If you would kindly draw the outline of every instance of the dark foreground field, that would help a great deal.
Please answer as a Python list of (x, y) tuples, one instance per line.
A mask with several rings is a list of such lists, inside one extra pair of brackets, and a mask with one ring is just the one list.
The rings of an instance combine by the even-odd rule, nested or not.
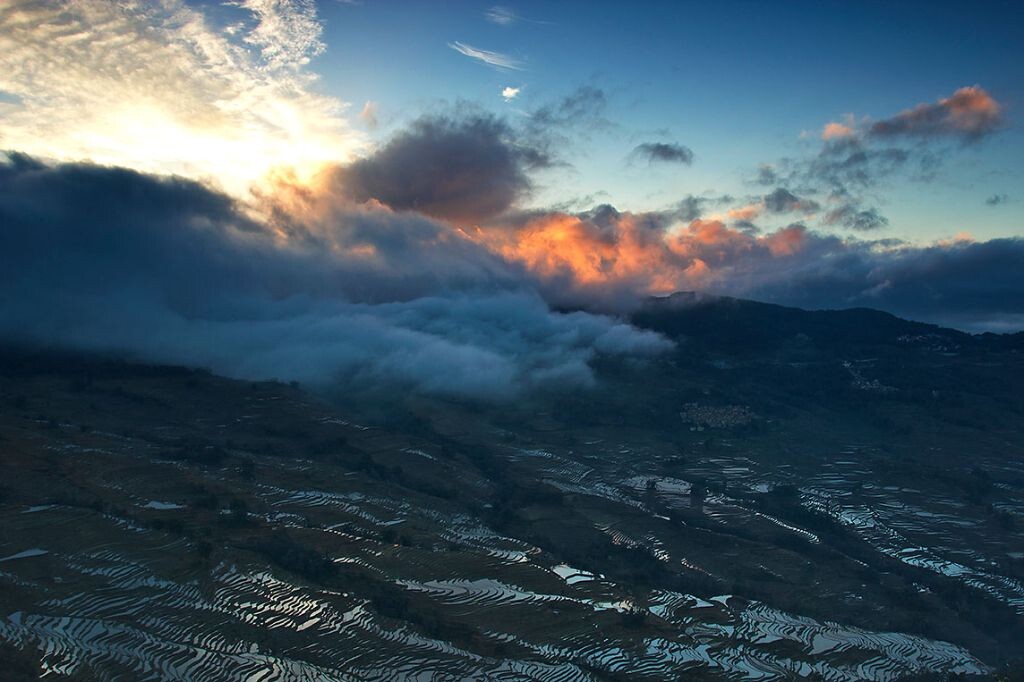
[(678, 312), (667, 304), (651, 306), (636, 321), (680, 339), (677, 352), (647, 365), (602, 363), (594, 389), (487, 406), (413, 396), (315, 393), (283, 383), (234, 381), (196, 371), (69, 354), (5, 349), (0, 360), (0, 635), (6, 679), (32, 679), (45, 670), (55, 679), (285, 680), (426, 678), (540, 680), (794, 677), (857, 679), (1001, 674), (1024, 647), (1024, 353), (1015, 337), (973, 337), (896, 320), (809, 317), (736, 302)]

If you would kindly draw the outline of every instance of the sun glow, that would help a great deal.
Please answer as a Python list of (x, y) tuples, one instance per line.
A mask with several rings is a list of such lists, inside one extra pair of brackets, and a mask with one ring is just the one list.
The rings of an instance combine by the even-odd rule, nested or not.
[[(0, 12), (0, 93), (7, 93), (7, 101), (0, 100), (0, 143), (3, 147), (58, 161), (84, 161), (201, 179), (238, 196), (247, 196), (251, 185), (261, 183), (276, 169), (287, 168), (300, 180), (310, 179), (324, 164), (349, 162), (366, 145), (363, 135), (351, 129), (344, 115), (347, 104), (314, 91), (316, 75), (305, 70), (309, 59), (289, 46), (263, 45), (267, 40), (257, 25), (250, 34), (261, 38), (262, 52), (250, 49), (254, 40), (215, 28), (202, 13), (175, 0), (122, 7), (85, 0), (68, 7), (17, 1), (14, 9)], [(291, 22), (311, 35), (284, 36), (302, 46), (316, 37), (317, 25)], [(260, 22), (281, 22), (282, 17), (263, 11), (257, 15)], [(268, 63), (263, 54), (277, 55)]]
[(98, 164), (121, 166), (158, 174), (172, 174), (201, 179), (236, 195), (245, 195), (252, 186), (265, 184), (271, 175), (287, 169), (296, 182), (309, 182), (324, 165), (350, 161), (360, 145), (341, 136), (310, 127), (285, 104), (278, 103), (275, 108), (288, 119), (289, 127), (273, 125), (280, 134), (267, 136), (265, 126), (232, 127), (229, 121), (203, 127), (179, 120), (161, 107), (144, 104), (125, 106), (60, 140), (33, 145), (35, 152), (43, 156), (61, 160), (87, 159)]

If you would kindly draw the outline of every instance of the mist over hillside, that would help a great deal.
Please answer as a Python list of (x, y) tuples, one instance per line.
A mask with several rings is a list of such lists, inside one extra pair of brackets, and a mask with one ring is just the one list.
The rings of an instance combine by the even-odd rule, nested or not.
[(810, 312), (731, 299), (683, 295), (650, 303), (631, 317), (636, 328), (655, 330), (675, 345), (652, 358), (597, 354), (592, 386), (552, 386), (497, 403), (420, 393), (308, 391), (298, 384), (231, 381), (202, 370), (126, 362), (114, 356), (7, 346), (0, 355), (3, 415), (4, 604), (10, 614), (0, 627), (11, 667), (85, 679), (113, 679), (159, 667), (169, 680), (259, 674), (278, 679), (447, 674), (518, 679), (610, 679), (628, 667), (630, 678), (792, 676), (807, 670), (838, 679), (884, 679), (921, 673), (987, 675), (1013, 663), (1015, 644), (1024, 634), (1024, 559), (1020, 555), (1024, 493), (1020, 339), (1013, 336), (973, 336), (867, 310)]

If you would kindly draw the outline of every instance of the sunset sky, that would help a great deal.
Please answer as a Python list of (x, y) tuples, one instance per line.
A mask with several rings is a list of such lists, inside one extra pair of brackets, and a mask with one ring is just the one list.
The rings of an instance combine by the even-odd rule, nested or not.
[[(766, 186), (757, 184), (759, 169), (805, 164), (821, 153), (825, 126), (837, 123), (862, 134), (874, 124), (921, 105), (935, 105), (962, 88), (975, 88), (990, 100), (991, 116), (976, 133), (950, 124), (871, 141), (872, 149), (901, 149), (912, 155), (893, 169), (876, 169), (860, 191), (861, 208), (874, 209), (889, 222), (871, 234), (926, 241), (968, 232), (977, 239), (1017, 234), (1024, 210), (1020, 197), (1024, 137), (1013, 119), (1024, 101), (1024, 27), (1013, 19), (1015, 3), (995, 2), (969, 7), (955, 3), (654, 3), (641, 10), (624, 3), (542, 3), (499, 6), (478, 3), (362, 2), (288, 2), (252, 0), (228, 3), (121, 3), (137, 9), (115, 9), (103, 3), (16, 2), (4, 11), (1, 139), (6, 147), (59, 159), (84, 159), (213, 178), (234, 191), (244, 191), (255, 174), (271, 167), (343, 161), (370, 151), (424, 113), (471, 107), (504, 117), (514, 126), (525, 127), (537, 112), (579, 97), (557, 122), (559, 164), (536, 174), (527, 206), (606, 203), (631, 211), (659, 210), (687, 195), (734, 197), (714, 208), (720, 213), (754, 203)], [(686, 158), (654, 162), (634, 150), (647, 143), (686, 148)], [(785, 217), (758, 222), (759, 227), (785, 223)]]
[[(1024, 30), (1019, 3), (742, 2), (708, 3), (454, 3), (286, 0), (74, 2), (13, 0), (0, 6), (0, 139), (6, 257), (27, 274), (7, 277), (23, 289), (28, 319), (10, 319), (11, 328), (101, 346), (110, 340), (93, 327), (106, 310), (73, 323), (56, 315), (42, 321), (30, 311), (64, 300), (60, 274), (39, 274), (59, 261), (90, 276), (105, 262), (105, 285), (120, 295), (157, 300), (175, 320), (234, 317), (242, 300), (266, 297), (276, 320), (300, 300), (375, 307), (510, 292), (528, 298), (533, 311), (580, 309), (602, 321), (636, 308), (648, 296), (693, 289), (811, 308), (871, 307), (971, 331), (1024, 328), (1024, 160)], [(211, 276), (201, 301), (188, 298), (191, 282), (129, 274), (138, 264), (172, 254)], [(154, 241), (134, 241), (142, 224), (171, 251), (151, 252)], [(68, 246), (83, 238), (93, 251)]]

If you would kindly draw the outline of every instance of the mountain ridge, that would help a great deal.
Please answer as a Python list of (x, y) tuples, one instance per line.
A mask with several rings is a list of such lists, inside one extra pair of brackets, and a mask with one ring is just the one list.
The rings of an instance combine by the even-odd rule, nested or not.
[[(886, 311), (862, 307), (835, 309), (808, 309), (735, 297), (691, 292), (678, 292), (662, 297), (649, 297), (628, 319), (637, 326), (662, 333), (669, 337), (703, 341), (708, 344), (718, 343), (731, 350), (763, 350), (759, 343), (774, 349), (801, 333), (813, 341), (845, 347), (871, 345), (893, 345), (900, 342), (900, 337), (929, 337), (971, 347), (991, 346), (1007, 349), (1024, 347), (1024, 332), (1000, 333), (971, 333), (931, 323), (910, 320)], [(904, 338), (903, 343), (912, 342), (914, 338)]]

